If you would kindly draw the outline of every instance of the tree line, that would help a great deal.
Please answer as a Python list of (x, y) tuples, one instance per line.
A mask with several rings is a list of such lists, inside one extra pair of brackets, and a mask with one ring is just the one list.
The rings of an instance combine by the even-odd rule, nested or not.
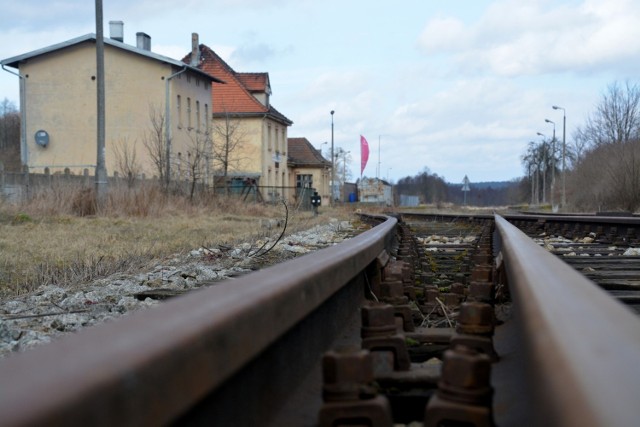
[[(633, 212), (640, 208), (640, 87), (637, 83), (616, 81), (607, 87), (593, 111), (589, 114), (584, 123), (576, 128), (572, 135), (572, 142), (567, 141), (565, 156), (566, 168), (566, 210), (585, 211), (616, 211), (621, 210)], [(552, 139), (545, 139), (539, 143), (531, 142), (522, 158), (522, 163), (525, 169), (525, 176), (522, 180), (530, 203), (534, 204), (559, 202), (561, 194), (560, 178), (562, 174), (562, 142)]]
[(3, 164), (5, 171), (16, 172), (20, 170), (20, 114), (14, 103), (5, 98), (0, 104), (0, 162)]

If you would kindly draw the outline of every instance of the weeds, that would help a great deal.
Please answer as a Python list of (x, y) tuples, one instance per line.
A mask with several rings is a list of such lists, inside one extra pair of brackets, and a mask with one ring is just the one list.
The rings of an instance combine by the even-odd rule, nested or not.
[[(110, 189), (107, 206), (98, 214), (95, 209), (93, 189), (76, 185), (54, 185), (47, 190), (35, 190), (28, 202), (17, 205), (0, 204), (0, 298), (31, 292), (43, 285), (73, 286), (118, 272), (136, 271), (155, 262), (184, 254), (198, 247), (210, 247), (255, 241), (284, 233), (282, 227), (266, 230), (261, 225), (261, 220), (274, 220), (279, 223), (287, 222), (287, 230), (293, 232), (313, 226), (327, 220), (315, 217), (309, 212), (286, 212), (281, 205), (250, 204), (234, 198), (206, 195), (189, 200), (189, 195), (167, 194), (158, 186), (143, 184), (131, 190), (125, 186)], [(331, 215), (344, 219), (348, 218), (349, 211), (332, 210)]]

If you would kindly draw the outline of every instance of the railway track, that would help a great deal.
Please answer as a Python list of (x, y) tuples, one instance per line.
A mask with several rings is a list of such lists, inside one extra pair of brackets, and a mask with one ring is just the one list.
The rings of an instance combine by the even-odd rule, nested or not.
[[(634, 367), (640, 357), (640, 319), (622, 303), (637, 306), (638, 256), (620, 255), (638, 243), (638, 224), (622, 218), (513, 216), (425, 216), (406, 214), (402, 218), (362, 216), (377, 226), (345, 243), (170, 300), (160, 306), (79, 333), (68, 338), (0, 362), (0, 425), (156, 425), (175, 424), (307, 426), (368, 425), (421, 422), (425, 425), (495, 425), (622, 426), (639, 424), (640, 371)], [(534, 241), (512, 224), (539, 240)]]

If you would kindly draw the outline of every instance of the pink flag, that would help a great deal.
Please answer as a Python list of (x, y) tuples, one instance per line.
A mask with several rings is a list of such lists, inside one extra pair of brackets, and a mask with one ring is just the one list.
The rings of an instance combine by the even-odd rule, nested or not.
[(369, 156), (369, 148), (368, 143), (364, 136), (360, 135), (361, 161), (361, 176), (366, 166)]

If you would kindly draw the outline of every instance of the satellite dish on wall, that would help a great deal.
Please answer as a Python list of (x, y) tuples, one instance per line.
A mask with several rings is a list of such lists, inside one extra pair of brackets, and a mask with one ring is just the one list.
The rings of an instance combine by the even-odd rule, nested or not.
[(38, 130), (35, 134), (35, 140), (36, 144), (44, 148), (48, 147), (49, 141), (49, 134), (44, 130)]

